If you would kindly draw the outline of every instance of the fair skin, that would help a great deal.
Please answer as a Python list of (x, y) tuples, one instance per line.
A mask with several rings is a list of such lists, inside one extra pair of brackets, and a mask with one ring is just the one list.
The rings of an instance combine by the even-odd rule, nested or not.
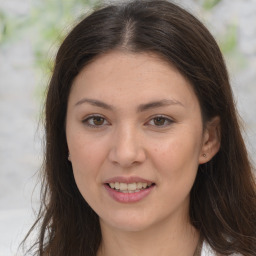
[[(150, 255), (166, 256), (171, 255), (192, 256), (198, 242), (199, 234), (189, 222), (189, 195), (197, 173), (198, 165), (207, 162), (215, 155), (219, 148), (218, 133), (218, 117), (208, 123), (203, 131), (200, 107), (196, 96), (189, 82), (174, 68), (153, 54), (136, 54), (118, 51), (113, 51), (99, 57), (81, 71), (73, 83), (69, 97), (66, 122), (66, 133), (70, 157), (77, 185), (84, 198), (99, 216), (102, 233), (102, 243), (97, 255), (111, 256)], [(149, 187), (130, 191), (129, 184), (133, 183), (138, 185), (142, 181), (146, 181)], [(111, 183), (128, 184), (126, 188), (119, 192), (116, 187), (110, 188)]]

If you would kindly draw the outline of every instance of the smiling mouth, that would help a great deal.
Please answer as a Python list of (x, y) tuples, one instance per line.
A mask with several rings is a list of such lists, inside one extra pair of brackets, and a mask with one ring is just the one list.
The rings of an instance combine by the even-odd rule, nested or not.
[(127, 183), (115, 182), (113, 183), (109, 183), (105, 184), (107, 185), (112, 189), (118, 192), (125, 193), (137, 193), (144, 190), (148, 189), (153, 186), (155, 186), (155, 184), (150, 182), (146, 183), (146, 182)]

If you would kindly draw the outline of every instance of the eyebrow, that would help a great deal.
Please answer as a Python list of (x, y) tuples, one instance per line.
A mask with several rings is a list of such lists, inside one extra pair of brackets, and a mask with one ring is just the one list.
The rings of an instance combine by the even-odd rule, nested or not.
[[(144, 104), (140, 104), (137, 109), (137, 112), (143, 112), (151, 109), (163, 107), (167, 106), (176, 105), (184, 107), (184, 105), (179, 101), (171, 99), (162, 99), (164, 100), (155, 101)], [(116, 108), (113, 106), (98, 100), (93, 99), (83, 98), (76, 103), (75, 106), (78, 106), (82, 104), (87, 103), (94, 106), (99, 107), (104, 109), (113, 111)]]
[(80, 100), (74, 105), (77, 106), (78, 106), (85, 103), (89, 103), (91, 105), (99, 107), (105, 109), (109, 110), (113, 110), (114, 108), (114, 107), (101, 101), (93, 99), (84, 98)]
[(164, 107), (167, 106), (176, 105), (184, 107), (184, 105), (179, 101), (171, 99), (162, 99), (164, 100), (150, 102), (145, 104), (142, 104), (138, 106), (138, 112), (142, 112), (148, 110), (156, 108)]

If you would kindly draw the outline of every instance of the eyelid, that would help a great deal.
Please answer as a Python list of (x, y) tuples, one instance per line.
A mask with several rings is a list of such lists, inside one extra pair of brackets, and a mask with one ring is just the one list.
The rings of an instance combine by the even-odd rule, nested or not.
[[(107, 125), (110, 125), (110, 123), (105, 116), (104, 116), (100, 114), (91, 114), (87, 116), (82, 120), (82, 123), (89, 127), (96, 128), (101, 128)], [(160, 114), (159, 114), (149, 117), (148, 121), (144, 124), (146, 125), (159, 128), (164, 128), (171, 125), (171, 124), (175, 122), (176, 121), (172, 118), (168, 116)], [(97, 117), (95, 118), (99, 117), (103, 119), (104, 119), (104, 123), (101, 125), (90, 124), (88, 121), (93, 118)], [(154, 124), (150, 124), (150, 122), (157, 118), (161, 118), (165, 119), (166, 122), (167, 120), (167, 124), (159, 125)]]
[[(160, 128), (164, 128), (168, 126), (169, 126), (175, 122), (176, 121), (172, 118), (168, 116), (159, 114), (160, 115), (155, 115), (150, 117), (148, 121), (147, 120), (146, 125), (154, 126), (155, 127)], [(166, 120), (167, 122), (168, 120), (168, 124), (161, 125), (159, 126), (155, 125), (151, 125), (148, 123), (156, 118), (162, 118)]]
[[(107, 125), (110, 125), (109, 121), (104, 116), (100, 114), (91, 114), (89, 115), (84, 118), (83, 117), (82, 123), (87, 126), (89, 127), (96, 128), (101, 128)], [(93, 118), (96, 118), (94, 117), (99, 117), (104, 119), (104, 122), (107, 122), (107, 124), (97, 125), (93, 125), (88, 123), (89, 120)]]

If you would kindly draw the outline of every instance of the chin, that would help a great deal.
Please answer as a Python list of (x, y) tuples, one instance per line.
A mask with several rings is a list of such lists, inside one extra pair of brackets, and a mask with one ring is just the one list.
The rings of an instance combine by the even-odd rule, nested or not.
[(149, 228), (153, 223), (152, 219), (147, 218), (141, 214), (136, 214), (136, 216), (133, 215), (128, 213), (129, 214), (121, 215), (122, 214), (117, 215), (113, 214), (110, 219), (104, 219), (100, 218), (100, 221), (105, 223), (104, 224), (106, 225), (115, 229), (116, 229), (128, 232), (137, 232), (145, 230)]
[(128, 232), (138, 232), (146, 230), (150, 225), (146, 224), (147, 223), (127, 222), (117, 222), (115, 223), (110, 223), (110, 225), (112, 224), (113, 228), (117, 229), (121, 231)]

